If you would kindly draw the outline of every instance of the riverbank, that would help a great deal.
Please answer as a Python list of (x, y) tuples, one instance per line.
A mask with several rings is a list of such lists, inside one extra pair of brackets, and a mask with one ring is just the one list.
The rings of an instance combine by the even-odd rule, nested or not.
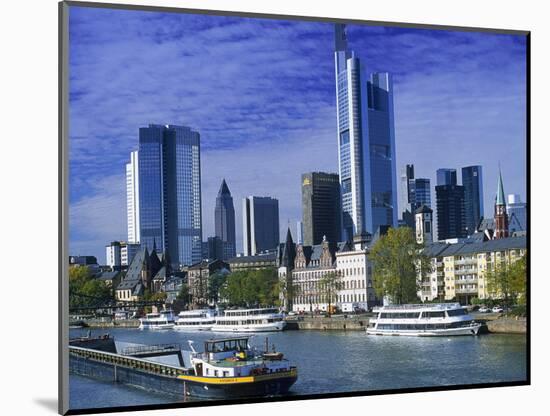
[[(333, 315), (332, 317), (322, 316), (295, 316), (286, 318), (286, 330), (307, 330), (330, 331), (364, 331), (369, 322), (369, 315), (364, 314), (360, 315)], [(473, 314), (474, 319), (485, 324), (488, 332), (492, 333), (511, 334), (526, 334), (527, 330), (526, 318), (505, 317), (498, 314)], [(93, 329), (100, 328), (138, 328), (140, 323), (137, 319), (120, 320), (104, 319), (90, 319), (79, 322), (76, 326)]]

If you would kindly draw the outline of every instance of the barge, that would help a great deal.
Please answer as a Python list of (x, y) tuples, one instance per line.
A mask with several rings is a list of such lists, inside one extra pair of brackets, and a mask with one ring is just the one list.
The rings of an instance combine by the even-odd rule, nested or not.
[[(113, 350), (114, 340), (108, 337), (100, 340), (72, 340), (69, 346), (70, 373), (137, 386), (158, 392), (183, 397), (195, 397), (203, 399), (224, 399), (273, 396), (286, 394), (297, 379), (297, 368), (289, 363), (281, 352), (266, 350), (260, 351), (250, 346), (248, 337), (229, 338), (208, 340), (204, 344), (204, 352), (196, 352), (191, 343), (191, 367), (185, 367), (181, 349), (178, 344), (143, 346), (128, 348), (119, 353)], [(169, 365), (152, 360), (153, 357), (171, 354), (177, 355), (180, 365)]]

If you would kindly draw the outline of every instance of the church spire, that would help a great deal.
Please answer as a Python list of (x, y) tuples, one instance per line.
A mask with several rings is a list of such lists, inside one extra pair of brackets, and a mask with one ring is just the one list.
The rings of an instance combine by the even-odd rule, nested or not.
[(497, 188), (496, 205), (506, 205), (505, 200), (505, 196), (503, 187), (502, 176), (500, 169), (499, 170), (499, 175)]
[(509, 236), (509, 230), (508, 217), (506, 209), (505, 197), (503, 187), (502, 175), (499, 167), (499, 175), (497, 187), (497, 192), (495, 200), (494, 214), (495, 226), (494, 235), (494, 239), (505, 238)]

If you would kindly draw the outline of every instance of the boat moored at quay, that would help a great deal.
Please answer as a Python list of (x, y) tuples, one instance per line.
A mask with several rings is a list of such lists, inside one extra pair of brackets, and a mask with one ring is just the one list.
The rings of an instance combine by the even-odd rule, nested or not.
[(463, 307), (457, 303), (442, 303), (440, 304), (426, 304), (392, 305), (374, 308), (375, 318), (371, 319), (366, 330), (368, 335), (390, 335), (413, 336), (444, 336), (477, 335), (481, 327), (481, 323), (476, 323)]
[(173, 312), (170, 310), (164, 310), (157, 313), (150, 313), (146, 314), (145, 318), (140, 318), (139, 321), (140, 322), (139, 329), (172, 329), (175, 325), (175, 320)]
[(210, 330), (216, 332), (259, 332), (282, 331), (285, 326), (284, 315), (276, 308), (258, 308), (254, 309), (245, 309), (225, 310), (223, 316), (218, 316), (215, 323)]
[(179, 313), (175, 323), (174, 329), (180, 330), (199, 331), (206, 331), (211, 329), (215, 322), (216, 318), (215, 319), (216, 314), (214, 310), (208, 309), (198, 309), (196, 310), (183, 311)]

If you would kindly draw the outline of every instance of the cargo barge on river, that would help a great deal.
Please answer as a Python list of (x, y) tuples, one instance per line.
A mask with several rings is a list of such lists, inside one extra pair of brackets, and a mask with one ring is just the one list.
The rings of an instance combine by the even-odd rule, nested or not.
[[(268, 352), (267, 345), (263, 352), (249, 346), (249, 337), (213, 339), (204, 342), (204, 352), (197, 352), (190, 343), (192, 351), (190, 356), (191, 366), (185, 367), (181, 349), (178, 344), (170, 344), (129, 347), (118, 353), (113, 339), (109, 337), (103, 337), (92, 339), (81, 338), (71, 341), (69, 348), (70, 362), (69, 368), (72, 373), (141, 387), (154, 391), (185, 397), (189, 396), (206, 399), (225, 399), (274, 396), (286, 394), (297, 379), (297, 368), (289, 363), (279, 351)], [(151, 360), (151, 358), (173, 354), (177, 356), (181, 366), (168, 365)]]

